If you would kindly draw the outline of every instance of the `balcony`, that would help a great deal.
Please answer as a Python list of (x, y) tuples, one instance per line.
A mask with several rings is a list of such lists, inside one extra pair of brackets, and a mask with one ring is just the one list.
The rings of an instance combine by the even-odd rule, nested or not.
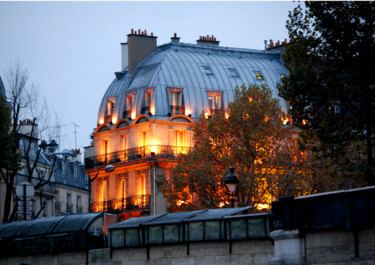
[(150, 106), (145, 106), (147, 107), (142, 107), (141, 110), (141, 114), (144, 114), (149, 115), (150, 113)]
[(127, 111), (123, 111), (123, 119), (127, 119), (131, 118), (131, 111), (129, 110), (125, 110)]
[(56, 200), (55, 203), (55, 211), (60, 212), (61, 212), (61, 202)]
[(123, 198), (107, 201), (92, 203), (90, 209), (93, 212), (112, 212), (128, 210), (141, 209), (150, 209), (150, 202), (151, 196), (149, 195), (136, 195), (138, 196), (133, 196), (125, 198)]
[(89, 169), (105, 167), (108, 164), (119, 164), (138, 160), (145, 159), (154, 159), (163, 158), (176, 159), (178, 155), (182, 153), (185, 154), (189, 152), (192, 148), (190, 147), (166, 146), (162, 145), (157, 145), (153, 146), (146, 146), (129, 149), (119, 151), (111, 153), (85, 158), (85, 169)]
[(112, 122), (112, 115), (105, 115), (104, 118), (104, 123), (107, 124)]
[(185, 106), (171, 105), (170, 106), (170, 113), (171, 111), (172, 115), (181, 114), (185, 114)]
[(74, 209), (73, 204), (69, 203), (66, 203), (66, 213), (73, 213), (73, 207)]

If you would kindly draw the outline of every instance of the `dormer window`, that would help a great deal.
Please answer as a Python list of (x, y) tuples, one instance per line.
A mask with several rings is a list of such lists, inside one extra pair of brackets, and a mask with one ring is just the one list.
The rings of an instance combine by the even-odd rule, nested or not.
[(154, 87), (151, 87), (144, 90), (145, 94), (144, 99), (144, 105), (141, 112), (143, 114), (150, 115), (154, 115), (155, 110), (153, 104), (152, 105), (153, 91)]
[(264, 80), (264, 76), (261, 71), (254, 71), (256, 79), (259, 80)]
[(214, 75), (211, 67), (207, 65), (203, 65), (202, 68), (203, 66), (204, 72), (207, 76), (208, 75)]
[(222, 106), (222, 91), (207, 91), (208, 99), (208, 104), (210, 109), (212, 113), (216, 110), (220, 109)]
[(170, 112), (172, 115), (179, 114), (184, 114), (185, 112), (185, 107), (183, 106), (182, 99), (182, 94), (183, 88), (175, 88), (169, 87), (168, 89), (167, 87), (169, 94)]
[(239, 75), (238, 71), (234, 68), (228, 68), (228, 72), (230, 77), (237, 78), (239, 77)]
[(107, 99), (107, 103), (106, 114), (104, 121), (106, 123), (112, 122), (112, 116), (114, 112), (115, 100), (116, 97), (111, 97)]
[(126, 93), (125, 108), (123, 112), (123, 118), (126, 119), (135, 119), (135, 111), (133, 115), (132, 109), (133, 111), (133, 108), (134, 100), (136, 92), (135, 91), (131, 91), (133, 92)]

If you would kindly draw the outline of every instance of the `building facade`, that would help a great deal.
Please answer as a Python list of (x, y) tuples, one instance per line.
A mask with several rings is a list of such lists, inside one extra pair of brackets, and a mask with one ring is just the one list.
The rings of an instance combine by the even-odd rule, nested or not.
[(56, 162), (55, 179), (56, 190), (55, 195), (55, 215), (75, 214), (88, 213), (89, 211), (90, 184), (88, 178), (84, 173), (84, 166), (81, 160), (81, 154), (79, 149), (75, 150), (64, 150), (60, 153), (56, 154), (57, 158)]
[(167, 212), (167, 206), (157, 184), (170, 177), (172, 164), (178, 154), (187, 152), (193, 146), (191, 126), (202, 112), (209, 116), (218, 109), (225, 108), (234, 96), (234, 88), (242, 85), (259, 84), (266, 84), (272, 89), (274, 98), (279, 98), (281, 107), (286, 111), (288, 107), (287, 103), (277, 95), (276, 83), (288, 72), (283, 66), (279, 51), (242, 49), (238, 48), (221, 47), (214, 36), (202, 36), (197, 40), (197, 44), (184, 44), (175, 34), (168, 43), (157, 47), (156, 36), (148, 35), (146, 31), (132, 31), (128, 36), (127, 43), (122, 43), (122, 71), (114, 73), (116, 77), (105, 93), (99, 108), (97, 125), (92, 135), (92, 145), (85, 148), (85, 170), (92, 182), (91, 210), (95, 212), (102, 211), (121, 213), (132, 216), (153, 215)]

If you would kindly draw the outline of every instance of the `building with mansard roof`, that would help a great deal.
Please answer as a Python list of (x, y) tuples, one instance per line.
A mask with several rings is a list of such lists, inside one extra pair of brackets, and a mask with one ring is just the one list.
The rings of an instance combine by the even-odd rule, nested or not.
[(209, 114), (218, 109), (225, 108), (232, 99), (237, 86), (254, 84), (267, 84), (271, 89), (274, 97), (279, 99), (281, 107), (286, 111), (289, 105), (278, 95), (276, 84), (287, 72), (281, 59), (280, 52), (275, 49), (258, 50), (238, 48), (221, 47), (214, 36), (199, 37), (196, 44), (181, 43), (180, 38), (174, 35), (169, 43), (157, 47), (157, 37), (140, 31), (133, 31), (128, 36), (127, 43), (121, 43), (122, 55), (122, 70), (115, 73), (115, 78), (104, 94), (98, 113), (97, 126), (94, 130), (92, 145), (86, 148), (85, 153), (86, 172), (92, 180), (91, 210), (124, 213), (134, 216), (165, 213), (167, 209), (166, 201), (158, 188), (158, 183), (170, 177), (172, 164), (179, 152), (186, 152), (193, 146), (191, 126), (202, 112)]

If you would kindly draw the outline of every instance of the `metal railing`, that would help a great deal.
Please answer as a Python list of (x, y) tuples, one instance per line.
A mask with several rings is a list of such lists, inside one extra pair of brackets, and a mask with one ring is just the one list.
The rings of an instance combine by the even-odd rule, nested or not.
[(61, 212), (61, 202), (56, 200), (55, 203), (55, 211)]
[(123, 111), (123, 119), (126, 119), (131, 117), (131, 111), (129, 110), (125, 110), (127, 111)]
[(150, 205), (151, 195), (136, 195), (138, 196), (133, 196), (125, 198), (115, 199), (114, 200), (104, 201), (93, 203), (90, 206), (91, 211), (94, 212), (111, 212), (127, 210), (136, 209), (149, 209)]
[(66, 203), (66, 213), (73, 213), (73, 207), (74, 209), (73, 204), (69, 203)]
[(141, 110), (141, 114), (146, 114), (147, 116), (150, 112), (150, 106), (145, 106), (147, 107), (142, 107)]
[(168, 146), (160, 145), (154, 145), (152, 146), (146, 146), (128, 149), (110, 153), (91, 157), (85, 158), (85, 169), (90, 169), (104, 167), (108, 164), (119, 164), (142, 159), (146, 159), (167, 158), (173, 159), (177, 158), (178, 154), (186, 154), (193, 148), (189, 147)]
[(112, 115), (105, 115), (104, 118), (104, 123), (108, 123), (112, 122)]
[(170, 105), (170, 110), (173, 115), (178, 114), (185, 114), (185, 106), (174, 105)]

